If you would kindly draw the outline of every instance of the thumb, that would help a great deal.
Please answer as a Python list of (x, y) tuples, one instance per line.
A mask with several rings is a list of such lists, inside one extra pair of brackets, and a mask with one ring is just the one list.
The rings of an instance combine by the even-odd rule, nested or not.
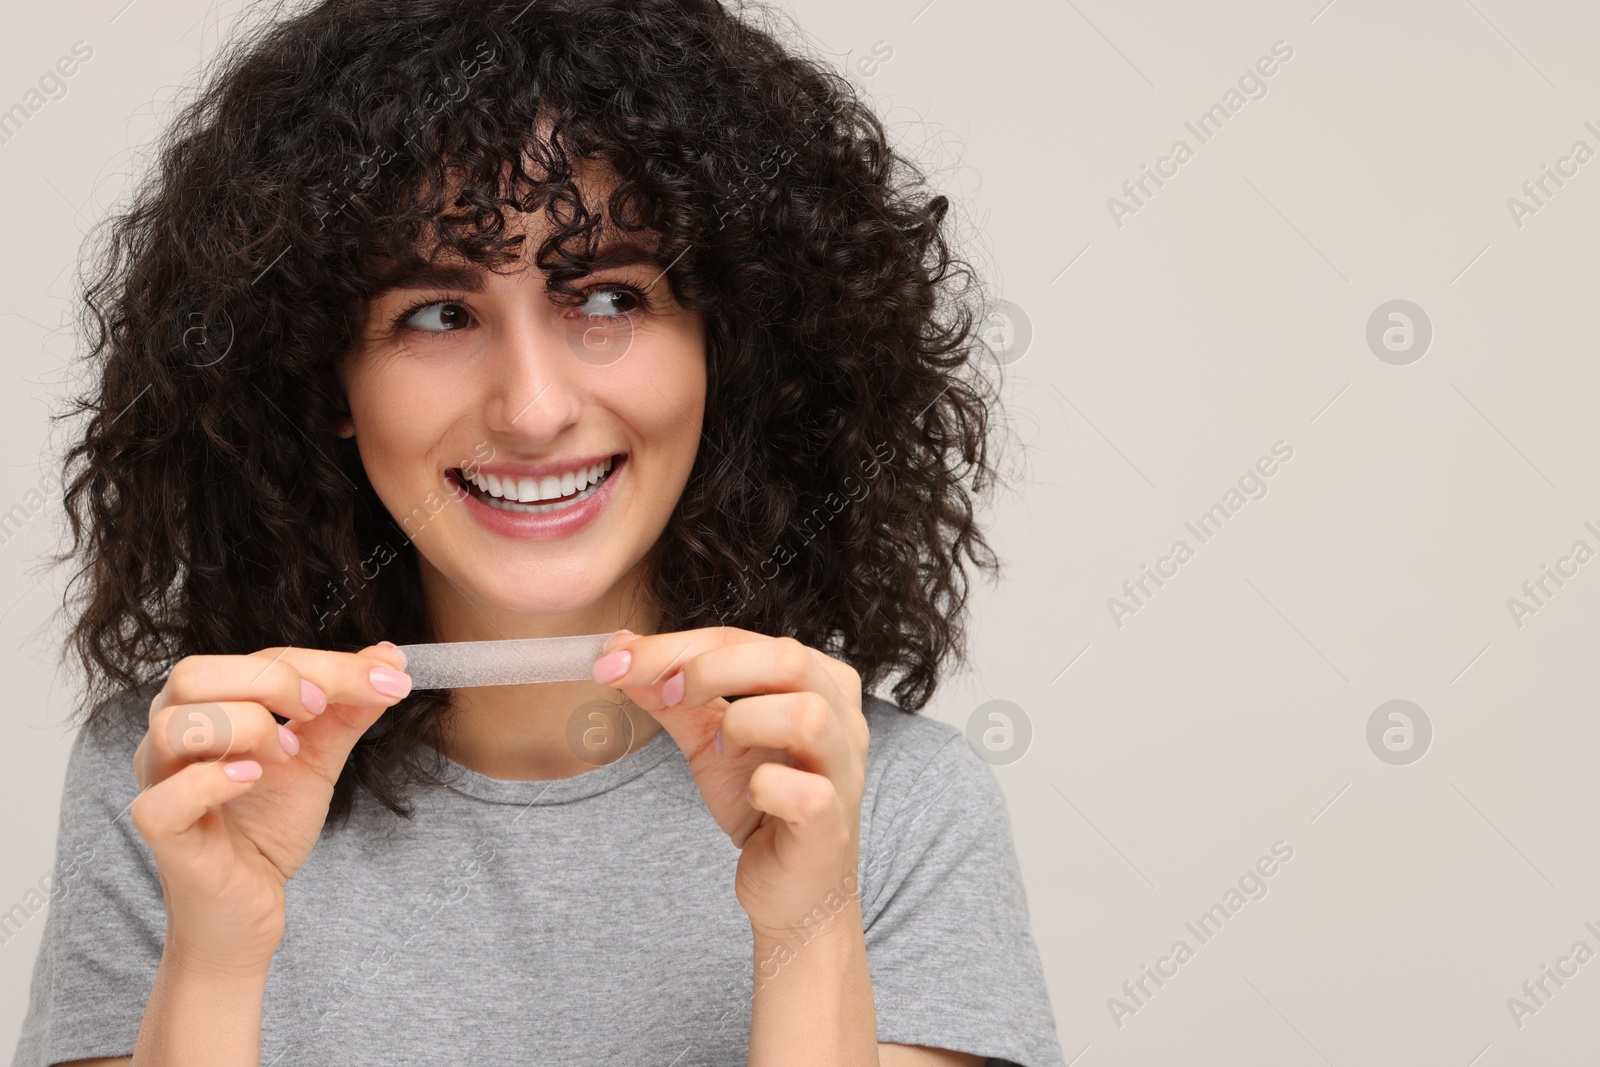
[(385, 659), (394, 669), (404, 672), (407, 667), (407, 658), (401, 648), (392, 642), (385, 640), (363, 650), (356, 655)]

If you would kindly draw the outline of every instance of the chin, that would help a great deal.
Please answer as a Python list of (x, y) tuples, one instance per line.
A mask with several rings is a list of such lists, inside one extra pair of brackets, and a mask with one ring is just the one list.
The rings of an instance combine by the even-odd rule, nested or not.
[(515, 558), (516, 553), (496, 553), (500, 558), (487, 568), (483, 564), (494, 558), (485, 554), (474, 559), (465, 567), (455, 569), (450, 582), (479, 602), (512, 616), (526, 617), (570, 615), (588, 610), (606, 600), (626, 568), (599, 563), (587, 555), (577, 559), (548, 558), (540, 561)]

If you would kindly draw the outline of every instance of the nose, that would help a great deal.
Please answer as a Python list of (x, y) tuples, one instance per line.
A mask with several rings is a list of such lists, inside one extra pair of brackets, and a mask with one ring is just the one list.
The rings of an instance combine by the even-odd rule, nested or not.
[(519, 316), (502, 335), (484, 363), (487, 385), (485, 418), (487, 429), (508, 439), (514, 438), (527, 448), (548, 445), (577, 422), (583, 405), (573, 377), (575, 360), (557, 324), (540, 321), (535, 314)]

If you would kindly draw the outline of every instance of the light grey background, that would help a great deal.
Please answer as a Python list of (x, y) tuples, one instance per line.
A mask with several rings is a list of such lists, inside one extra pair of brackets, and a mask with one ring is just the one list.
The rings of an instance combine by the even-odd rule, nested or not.
[[(1506, 1001), (1600, 925), (1595, 643), (1600, 559), (1592, 559), (1518, 626), (1506, 602), (1579, 540), (1600, 551), (1600, 442), (1594, 308), (1600, 157), (1588, 162), (1519, 226), (1506, 202), (1580, 141), (1600, 152), (1600, 74), (1592, 58), (1600, 17), (1593, 5), (1492, 0), (1177, 3), (790, 0), (798, 21), (875, 97), (900, 142), (928, 163), (981, 239), (972, 247), (1001, 294), (1031, 318), (1033, 341), (1004, 377), (1022, 478), (992, 516), (1007, 580), (977, 594), (973, 670), (945, 687), (931, 713), (962, 727), (985, 700), (1011, 700), (1032, 724), (1027, 752), (995, 770), (1004, 784), (1066, 1058), (1082, 1067), (1168, 1063), (1529, 1065), (1579, 1062), (1600, 1036), (1600, 959), (1590, 961), (1519, 1027)], [(46, 416), (59, 402), (73, 341), (62, 320), (79, 235), (125, 192), (144, 147), (240, 5), (175, 0), (88, 0), (70, 5), (14, 5), (0, 47), (0, 105), (10, 106), (78, 39), (95, 55), (0, 153), (0, 192), (9, 208), (1, 310), (11, 367), (0, 402), (9, 462), (0, 466), (0, 511), (24, 500), (54, 449)], [(54, 506), (0, 548), (0, 634), (16, 728), (2, 758), (0, 910), (20, 901), (50, 868), (73, 682), (55, 669), (60, 579), (35, 570), (59, 531)], [(1396, 298), (1415, 302), (1433, 323), (1432, 347), (1408, 366), (1380, 361), (1365, 340), (1369, 315)], [(1432, 722), (1432, 746), (1408, 766), (1381, 761), (1366, 741), (1373, 710), (1395, 698), (1415, 702)], [(1208, 944), (1185, 929), (1281, 839), (1295, 854)], [(0, 949), (0, 1047), (13, 1047), (43, 912)], [(1294, 54), (1207, 144), (1185, 129), (1281, 39)], [(1206, 545), (1185, 529), (1280, 440), (1294, 454)], [(1182, 537), (1196, 553), (1119, 628), (1106, 602)], [(1106, 202), (1182, 137), (1196, 152), (1119, 228)], [(1182, 938), (1195, 954), (1119, 1027), (1107, 1002)]]

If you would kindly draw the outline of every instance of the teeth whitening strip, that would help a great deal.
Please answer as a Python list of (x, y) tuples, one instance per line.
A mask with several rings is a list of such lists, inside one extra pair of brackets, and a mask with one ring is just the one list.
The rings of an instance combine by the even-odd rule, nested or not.
[(593, 665), (602, 655), (609, 633), (547, 638), (413, 644), (400, 646), (415, 690), (592, 680)]

